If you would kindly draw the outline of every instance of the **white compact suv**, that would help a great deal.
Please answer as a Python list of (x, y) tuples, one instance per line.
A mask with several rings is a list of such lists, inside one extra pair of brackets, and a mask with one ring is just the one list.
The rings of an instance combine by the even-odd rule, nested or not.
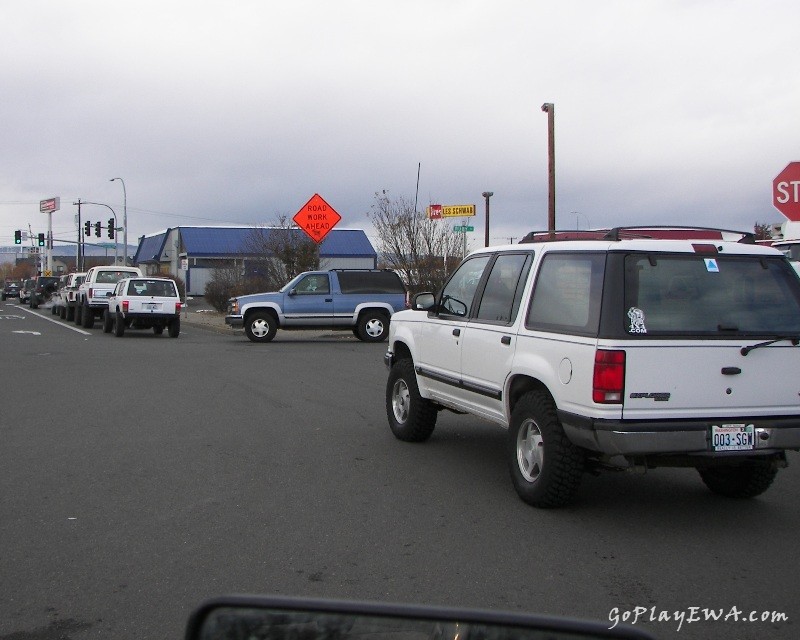
[(695, 467), (710, 490), (731, 497), (750, 498), (765, 491), (786, 462), (786, 451), (800, 448), (800, 278), (780, 251), (754, 244), (751, 234), (707, 229), (640, 227), (593, 232), (529, 234), (521, 244), (478, 249), (464, 260), (438, 294), (417, 294), (411, 309), (393, 315), (385, 361), (389, 369), (385, 403), (390, 428), (399, 440), (424, 441), (432, 435), (439, 410), (447, 409), (491, 420), (508, 429), (508, 460), (513, 483), (522, 500), (539, 507), (557, 507), (572, 501), (585, 470), (601, 468), (647, 469), (662, 466)]

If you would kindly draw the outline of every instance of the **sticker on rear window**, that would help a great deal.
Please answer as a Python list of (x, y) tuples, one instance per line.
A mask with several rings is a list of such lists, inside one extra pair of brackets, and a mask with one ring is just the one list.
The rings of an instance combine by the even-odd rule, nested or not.
[(638, 334), (644, 334), (648, 332), (645, 326), (645, 316), (643, 311), (636, 307), (632, 307), (628, 310), (627, 314), (630, 320), (630, 325), (628, 331), (629, 333)]
[(717, 260), (713, 258), (705, 258), (704, 260), (707, 271), (711, 273), (719, 273), (719, 266)]

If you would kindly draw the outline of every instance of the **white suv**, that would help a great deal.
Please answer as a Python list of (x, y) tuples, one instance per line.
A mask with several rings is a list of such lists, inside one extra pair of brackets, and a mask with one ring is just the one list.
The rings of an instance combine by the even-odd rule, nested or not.
[(750, 233), (651, 227), (582, 233), (583, 240), (564, 239), (564, 233), (529, 234), (527, 243), (481, 249), (466, 257), (438, 294), (418, 294), (411, 309), (393, 315), (385, 361), (390, 370), (386, 390), (387, 416), (394, 435), (404, 441), (424, 441), (432, 434), (439, 410), (448, 409), (484, 418), (508, 428), (508, 460), (513, 483), (522, 500), (539, 507), (557, 507), (572, 501), (585, 470), (603, 467), (638, 469), (672, 466), (695, 467), (710, 490), (731, 497), (753, 497), (765, 491), (786, 461), (786, 449), (800, 450), (800, 279), (780, 251), (754, 244)]

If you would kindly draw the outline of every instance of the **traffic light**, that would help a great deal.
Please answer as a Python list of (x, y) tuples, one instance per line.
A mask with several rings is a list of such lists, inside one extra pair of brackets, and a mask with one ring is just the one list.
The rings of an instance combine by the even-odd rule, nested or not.
[(108, 238), (113, 239), (114, 239), (115, 235), (115, 222), (114, 218), (110, 218), (108, 221), (108, 228), (107, 226), (108, 234)]
[(45, 245), (45, 234), (43, 233), (39, 233), (38, 236), (38, 246), (40, 247), (44, 247)]
[(87, 220), (84, 224), (84, 233), (87, 237), (91, 235), (91, 222)]
[(101, 237), (101, 222), (99, 221), (97, 222), (96, 222), (94, 226), (95, 230), (95, 236), (97, 237)]
[(15, 241), (14, 239), (15, 244), (20, 245), (22, 242), (22, 235), (21, 230), (16, 230), (15, 233)]

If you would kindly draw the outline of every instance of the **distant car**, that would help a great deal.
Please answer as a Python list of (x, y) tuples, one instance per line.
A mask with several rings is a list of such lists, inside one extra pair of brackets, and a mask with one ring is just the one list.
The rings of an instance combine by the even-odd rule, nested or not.
[(2, 300), (4, 301), (8, 298), (14, 297), (15, 298), (19, 298), (20, 283), (16, 282), (6, 282), (3, 288), (2, 293)]
[(57, 289), (59, 282), (59, 277), (55, 276), (37, 276), (33, 281), (33, 286), (30, 292), (29, 305), (31, 309), (35, 309), (41, 304), (48, 303)]
[(30, 300), (31, 293), (34, 287), (35, 283), (35, 279), (31, 278), (23, 281), (20, 287), (19, 292), (19, 300), (21, 304), (28, 304)]

